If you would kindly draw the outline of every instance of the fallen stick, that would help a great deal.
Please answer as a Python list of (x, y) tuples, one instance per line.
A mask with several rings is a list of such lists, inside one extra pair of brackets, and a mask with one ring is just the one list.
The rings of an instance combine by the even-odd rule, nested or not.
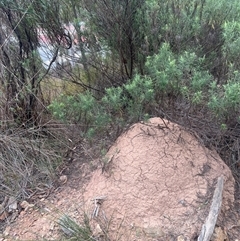
[(222, 175), (220, 178), (219, 176), (217, 183), (214, 193), (212, 203), (210, 209), (210, 211), (206, 220), (202, 227), (200, 234), (198, 238), (198, 241), (209, 241), (212, 235), (216, 224), (217, 218), (221, 209), (222, 199), (223, 183), (224, 183)]

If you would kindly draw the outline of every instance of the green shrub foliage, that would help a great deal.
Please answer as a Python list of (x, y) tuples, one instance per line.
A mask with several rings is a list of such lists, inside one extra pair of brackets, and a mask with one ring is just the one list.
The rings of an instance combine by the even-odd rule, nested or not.
[(144, 70), (135, 69), (135, 75), (129, 80), (114, 87), (106, 88), (104, 94), (96, 99), (91, 92), (81, 93), (75, 96), (63, 96), (51, 104), (49, 108), (58, 119), (83, 124), (84, 132), (90, 134), (98, 133), (114, 126), (119, 126), (147, 118), (152, 115), (157, 115), (163, 106), (170, 112), (178, 105), (188, 112), (196, 113), (202, 111), (215, 120), (220, 127), (227, 127), (229, 123), (238, 123), (240, 106), (240, 68), (239, 64), (240, 50), (240, 22), (238, 22), (240, 10), (240, 2), (236, 0), (229, 2), (225, 0), (215, 1), (211, 0), (203, 1), (192, 1), (188, 0), (178, 1), (162, 1), (150, 0), (145, 2), (145, 7), (144, 36), (141, 32), (141, 54), (145, 55), (145, 65)]
[(121, 87), (111, 88), (106, 89), (105, 95), (98, 101), (90, 92), (81, 93), (75, 96), (62, 96), (58, 99), (52, 102), (49, 109), (57, 119), (59, 119), (65, 122), (70, 122), (82, 125), (83, 135), (87, 137), (91, 137), (95, 134), (98, 134), (109, 130), (109, 127), (123, 127), (124, 124), (134, 122), (146, 118), (148, 115), (146, 108), (154, 101), (154, 96), (153, 81), (148, 77), (141, 77), (140, 75), (136, 75), (134, 79)]

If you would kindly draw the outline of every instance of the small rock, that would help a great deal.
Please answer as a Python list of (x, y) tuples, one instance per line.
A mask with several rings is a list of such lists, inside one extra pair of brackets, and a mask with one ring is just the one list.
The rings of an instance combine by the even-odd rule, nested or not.
[(8, 206), (8, 212), (11, 213), (16, 211), (17, 209), (17, 201), (15, 197), (11, 196), (8, 201), (7, 208)]
[(177, 241), (185, 241), (185, 237), (184, 239), (183, 235), (181, 235), (177, 237)]
[(98, 238), (104, 235), (103, 231), (98, 223), (97, 223), (93, 232), (93, 236)]
[(65, 184), (66, 183), (68, 179), (66, 175), (62, 175), (62, 177), (61, 175), (59, 179), (62, 184)]
[(34, 207), (34, 204), (30, 204), (26, 201), (25, 200), (21, 202), (20, 205), (26, 212), (29, 208), (30, 208)]

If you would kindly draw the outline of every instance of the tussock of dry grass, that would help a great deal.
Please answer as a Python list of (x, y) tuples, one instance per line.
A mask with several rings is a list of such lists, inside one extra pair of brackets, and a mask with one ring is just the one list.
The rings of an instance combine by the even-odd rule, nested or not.
[(14, 196), (21, 199), (30, 198), (33, 193), (39, 191), (43, 192), (45, 188), (48, 189), (53, 186), (55, 170), (61, 160), (61, 156), (55, 153), (53, 149), (47, 147), (47, 138), (34, 138), (24, 137), (15, 133), (14, 135), (0, 135), (0, 199), (7, 195), (10, 196)]

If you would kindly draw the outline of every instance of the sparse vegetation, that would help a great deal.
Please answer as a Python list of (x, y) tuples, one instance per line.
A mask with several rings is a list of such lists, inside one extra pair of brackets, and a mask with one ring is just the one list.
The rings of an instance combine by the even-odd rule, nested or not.
[(73, 219), (66, 215), (63, 215), (59, 220), (59, 224), (62, 230), (66, 236), (68, 236), (69, 237), (63, 240), (70, 240), (75, 241), (73, 240), (80, 241), (87, 241), (85, 240), (93, 241), (95, 240), (93, 236), (92, 237), (92, 233), (89, 222), (89, 217), (88, 219), (87, 215), (84, 215), (84, 219), (83, 224), (79, 225), (81, 224), (76, 223)]

